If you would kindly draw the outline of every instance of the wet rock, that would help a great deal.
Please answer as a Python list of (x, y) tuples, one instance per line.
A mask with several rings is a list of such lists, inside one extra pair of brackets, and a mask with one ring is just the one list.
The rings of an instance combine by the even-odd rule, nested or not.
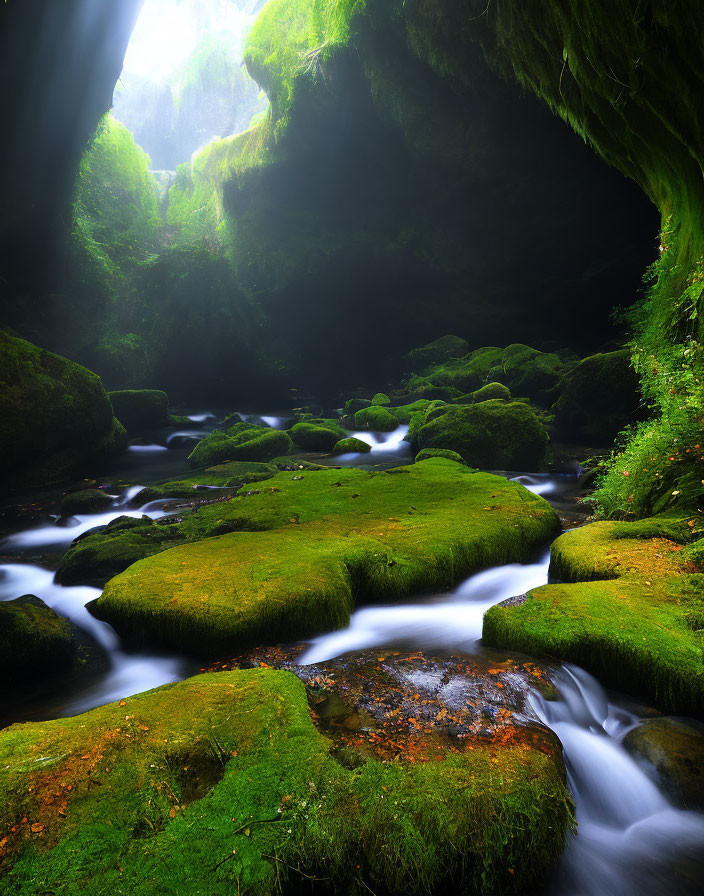
[(377, 432), (391, 432), (397, 428), (399, 424), (397, 419), (385, 407), (377, 406), (372, 406), (357, 411), (354, 416), (355, 426), (358, 430)]
[(0, 672), (5, 676), (18, 676), (22, 679), (31, 679), (43, 676), (48, 672), (57, 672), (66, 669), (74, 660), (77, 648), (70, 623), (50, 608), (37, 596), (28, 595), (9, 601), (0, 602)]
[(137, 434), (153, 428), (169, 425), (168, 398), (166, 393), (160, 390), (140, 389), (134, 390), (119, 390), (108, 393), (115, 415), (130, 435)]
[(686, 719), (670, 717), (660, 717), (644, 720), (638, 727), (627, 733), (623, 745), (632, 753), (646, 762), (656, 772), (669, 797), (683, 808), (700, 811), (704, 809), (704, 725)]
[(97, 489), (87, 489), (71, 493), (62, 499), (61, 504), (61, 512), (62, 516), (67, 517), (77, 514), (83, 514), (98, 513), (106, 510), (113, 505), (114, 498), (102, 491)]
[(371, 451), (371, 447), (368, 443), (353, 437), (351, 437), (342, 439), (336, 443), (333, 449), (333, 454), (356, 453), (368, 453)]

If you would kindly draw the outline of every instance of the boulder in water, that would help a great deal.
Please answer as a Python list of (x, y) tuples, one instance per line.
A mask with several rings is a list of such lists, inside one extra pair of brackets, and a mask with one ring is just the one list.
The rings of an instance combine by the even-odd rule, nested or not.
[(355, 427), (359, 430), (377, 432), (391, 432), (398, 427), (399, 421), (386, 408), (379, 406), (373, 406), (357, 411), (354, 416)]
[(668, 717), (646, 719), (637, 727), (628, 732), (624, 740), (624, 745), (629, 751), (647, 762), (656, 772), (670, 798), (683, 808), (698, 811), (704, 810), (704, 726), (691, 720)]
[(334, 420), (319, 418), (311, 418), (295, 424), (288, 431), (290, 438), (297, 447), (315, 451), (331, 451), (339, 440), (345, 438), (348, 433)]
[(198, 443), (187, 459), (191, 467), (208, 467), (225, 462), (238, 460), (266, 462), (289, 451), (294, 443), (286, 432), (240, 422), (233, 425), (226, 431), (215, 431)]
[(114, 420), (111, 404), (98, 376), (71, 361), (37, 347), (4, 331), (0, 331), (0, 474), (13, 487), (41, 485), (64, 481), (77, 473), (85, 474), (85, 465), (124, 448), (121, 429)]
[(167, 425), (170, 421), (168, 410), (168, 397), (166, 393), (160, 390), (144, 389), (116, 390), (108, 393), (115, 415), (130, 435), (138, 434), (147, 430)]
[[(119, 889), (137, 894), (149, 891), (154, 870), (163, 893), (240, 893), (244, 896), (297, 889), (302, 878), (316, 877), (322, 868), (334, 889), (348, 893), (364, 884), (372, 892), (419, 894), (442, 891), (448, 879), (466, 881), (466, 892), (499, 893), (530, 890), (558, 858), (571, 824), (572, 810), (559, 743), (547, 730), (517, 727), (494, 740), (440, 741), (435, 752), (424, 750), (422, 734), (410, 723), (399, 735), (409, 747), (388, 763), (384, 752), (359, 759), (354, 770), (341, 763), (335, 742), (318, 729), (310, 711), (306, 687), (292, 672), (260, 668), (204, 674), (103, 706), (74, 718), (14, 725), (0, 732), (0, 764), (3, 770), (3, 817), (8, 835), (4, 850), (4, 870), (28, 892), (55, 892), (107, 892)], [(309, 683), (311, 699), (323, 688)]]
[(390, 405), (391, 401), (389, 396), (382, 392), (378, 392), (372, 397), (371, 402), (371, 406), (386, 406)]
[(492, 400), (468, 406), (441, 405), (429, 408), (424, 419), (416, 420), (409, 434), (417, 451), (426, 448), (441, 448), (456, 451), (470, 465), (486, 469), (528, 470), (537, 471), (544, 467), (549, 439), (540, 421), (531, 408), (524, 403)]
[(70, 623), (50, 608), (36, 596), (28, 595), (13, 600), (0, 602), (0, 672), (6, 680), (10, 678), (15, 681), (40, 677), (46, 674), (65, 670), (75, 659), (77, 648)]
[(79, 491), (73, 492), (65, 496), (61, 502), (61, 512), (62, 516), (67, 517), (76, 514), (85, 514), (96, 513), (106, 510), (113, 504), (113, 497), (98, 489), (86, 489)]
[(368, 453), (371, 451), (371, 447), (368, 443), (353, 437), (350, 437), (339, 440), (335, 445), (333, 449), (333, 454), (356, 453)]

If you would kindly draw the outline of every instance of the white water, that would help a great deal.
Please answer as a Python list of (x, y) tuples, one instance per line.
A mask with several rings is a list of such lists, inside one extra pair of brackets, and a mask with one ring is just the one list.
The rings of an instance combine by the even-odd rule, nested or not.
[[(687, 889), (676, 888), (675, 868), (689, 868), (692, 875), (702, 872), (704, 849), (704, 816), (675, 809), (619, 743), (627, 731), (639, 722), (638, 717), (609, 700), (597, 682), (582, 670), (567, 665), (557, 672), (555, 682), (560, 699), (548, 703), (535, 693), (530, 699), (536, 717), (553, 730), (563, 743), (571, 788), (576, 801), (579, 832), (569, 843), (551, 886), (551, 896), (658, 896), (697, 892), (697, 877)], [(315, 639), (300, 661), (311, 664), (354, 650), (403, 642), (419, 648), (446, 648), (471, 652), (480, 650), (482, 616), (490, 606), (547, 582), (548, 555), (535, 564), (513, 564), (483, 571), (467, 579), (453, 593), (414, 603), (360, 609), (352, 615), (349, 628)], [(188, 672), (186, 661), (153, 653), (124, 651), (113, 628), (90, 615), (85, 605), (100, 594), (99, 589), (84, 586), (64, 587), (55, 584), (53, 573), (34, 564), (8, 563), (0, 565), (0, 600), (9, 600), (28, 593), (34, 594), (89, 635), (108, 652), (110, 670), (61, 709), (66, 716), (185, 677)], [(79, 534), (122, 515), (163, 517), (162, 501), (152, 502), (135, 511), (124, 510), (142, 488), (135, 486), (116, 499), (111, 512), (52, 521), (9, 537), (0, 546), (0, 551), (25, 551), (66, 545)], [(403, 440), (408, 427), (400, 427), (391, 435), (360, 434), (377, 452), (409, 450)], [(544, 494), (556, 491), (550, 477), (525, 476), (515, 477), (533, 491)]]
[(0, 542), (0, 554), (30, 549), (47, 549), (59, 547), (67, 547), (75, 538), (96, 527), (104, 526), (121, 516), (136, 518), (146, 515), (152, 519), (157, 519), (166, 515), (163, 505), (165, 501), (154, 501), (134, 510), (127, 509), (127, 504), (143, 489), (141, 485), (129, 489), (113, 502), (113, 509), (99, 514), (79, 514), (66, 518), (56, 517), (48, 522), (41, 523), (32, 528), (9, 536)]
[[(691, 865), (693, 875), (704, 873), (704, 815), (675, 809), (620, 743), (627, 731), (639, 723), (638, 716), (610, 701), (596, 680), (578, 667), (564, 666), (556, 672), (554, 681), (560, 698), (549, 703), (536, 693), (529, 698), (536, 717), (555, 732), (563, 745), (569, 781), (577, 808), (578, 834), (571, 838), (550, 888), (551, 896), (660, 896), (699, 892), (696, 876), (677, 890), (675, 868)], [(482, 618), (488, 607), (548, 582), (549, 553), (534, 565), (513, 564), (484, 571), (470, 577), (450, 594), (428, 601), (391, 606), (362, 608), (353, 614), (348, 628), (315, 639), (299, 661), (303, 664), (318, 663), (353, 650), (401, 644), (419, 648), (460, 650), (471, 653), (480, 650)], [(542, 487), (550, 484), (537, 478), (532, 487)]]
[(431, 601), (361, 608), (353, 613), (348, 628), (315, 638), (299, 661), (303, 665), (325, 661), (350, 651), (402, 643), (415, 647), (444, 648), (471, 652), (476, 649), (481, 636), (483, 615), (493, 605), (507, 598), (539, 586), (547, 580), (550, 553), (546, 553), (539, 562), (532, 564), (515, 564), (489, 569), (474, 575), (461, 584), (454, 592)]
[(0, 600), (10, 600), (26, 594), (36, 595), (58, 613), (68, 619), (87, 634), (107, 652), (110, 662), (108, 673), (80, 694), (78, 698), (64, 707), (64, 714), (69, 715), (179, 679), (183, 677), (184, 663), (179, 659), (144, 653), (127, 653), (120, 648), (119, 638), (111, 626), (94, 618), (86, 608), (86, 604), (100, 596), (101, 589), (85, 586), (59, 586), (54, 581), (54, 573), (38, 565), (18, 564), (0, 564)]

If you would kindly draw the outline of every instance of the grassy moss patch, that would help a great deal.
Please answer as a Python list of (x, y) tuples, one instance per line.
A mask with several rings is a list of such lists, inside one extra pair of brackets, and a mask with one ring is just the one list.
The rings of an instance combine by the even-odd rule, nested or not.
[(72, 719), (16, 725), (0, 733), (0, 790), (0, 845), (5, 883), (18, 893), (72, 892), (154, 894), (272, 894), (316, 879), (347, 892), (366, 887), (376, 892), (426, 893), (450, 885), (457, 893), (517, 893), (540, 877), (560, 852), (572, 813), (559, 751), (521, 744), (477, 746), (441, 761), (420, 764), (371, 761), (352, 771), (330, 757), (330, 742), (316, 730), (310, 718), (303, 684), (290, 673), (262, 669), (204, 675), (109, 705)]
[(188, 539), (205, 539), (169, 550), (135, 564), (108, 584), (95, 612), (127, 633), (177, 646), (210, 652), (240, 644), (305, 637), (345, 625), (356, 600), (387, 600), (421, 590), (446, 588), (462, 576), (488, 565), (528, 559), (532, 551), (559, 529), (558, 518), (546, 502), (516, 484), (487, 474), (478, 473), (446, 459), (435, 459), (385, 472), (335, 469), (292, 474), (282, 473), (231, 500), (204, 507), (184, 519), (178, 531)]
[(517, 605), (491, 608), (484, 618), (484, 641), (489, 644), (539, 654), (548, 654), (583, 665), (606, 683), (647, 697), (666, 710), (704, 716), (704, 577), (683, 555), (682, 541), (689, 526), (678, 521), (643, 520), (636, 523), (599, 522), (562, 535), (553, 545), (551, 571), (565, 582), (547, 585), (530, 592), (526, 601)]

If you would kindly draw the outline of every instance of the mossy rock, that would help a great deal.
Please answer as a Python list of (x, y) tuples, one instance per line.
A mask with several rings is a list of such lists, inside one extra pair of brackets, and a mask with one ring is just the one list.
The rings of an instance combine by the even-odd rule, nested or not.
[(627, 733), (623, 741), (624, 747), (638, 758), (646, 761), (655, 771), (659, 780), (672, 800), (683, 808), (696, 811), (704, 811), (704, 726), (685, 719), (663, 717), (646, 719)]
[(465, 461), (459, 453), (446, 449), (422, 449), (415, 457), (415, 462), (420, 462), (432, 458), (442, 458), (456, 462), (464, 465)]
[(444, 362), (454, 358), (464, 357), (469, 351), (470, 347), (466, 340), (453, 335), (446, 335), (415, 349), (408, 353), (407, 360), (414, 370), (423, 370), (432, 365)]
[(77, 473), (85, 474), (85, 465), (125, 446), (119, 439), (120, 429), (115, 426), (111, 404), (99, 378), (88, 370), (68, 360), (0, 330), (0, 460), (1, 476), (14, 488), (29, 485), (43, 485), (64, 481)]
[(533, 549), (559, 530), (559, 520), (547, 503), (517, 484), (486, 474), (476, 473), (450, 460), (434, 459), (388, 472), (369, 472), (352, 469), (323, 470), (302, 474), (280, 474), (235, 498), (199, 509), (175, 527), (185, 539), (205, 539), (174, 548), (137, 563), (109, 582), (93, 611), (129, 636), (208, 653), (256, 643), (303, 638), (346, 625), (356, 600), (389, 600), (422, 590), (439, 590), (481, 567), (529, 558)]
[(147, 430), (164, 426), (169, 424), (168, 397), (166, 393), (160, 390), (142, 389), (130, 389), (113, 391), (108, 393), (115, 415), (130, 435), (137, 434)]
[(337, 442), (333, 449), (333, 454), (356, 453), (368, 453), (371, 451), (371, 447), (368, 443), (353, 437), (348, 437)]
[(371, 758), (352, 771), (332, 757), (332, 743), (313, 725), (303, 683), (288, 671), (256, 669), (206, 674), (111, 704), (74, 718), (14, 725), (0, 732), (0, 822), (5, 878), (14, 890), (33, 896), (49, 892), (128, 892), (141, 896), (162, 893), (258, 896), (295, 889), (303, 879), (322, 874), (339, 892), (351, 892), (362, 883), (373, 892), (420, 894), (444, 891), (448, 880), (460, 894), (520, 893), (536, 885), (561, 853), (573, 816), (559, 746), (547, 733), (540, 742), (490, 743), (449, 750), (439, 761), (385, 763)]
[(359, 410), (355, 413), (354, 418), (356, 428), (363, 431), (382, 432), (389, 432), (393, 431), (398, 427), (399, 422), (386, 408), (378, 406), (371, 406), (371, 407)]
[(294, 424), (288, 432), (293, 443), (300, 448), (316, 451), (331, 451), (339, 440), (347, 437), (347, 433), (335, 420), (314, 419)]
[(593, 445), (608, 445), (622, 429), (635, 420), (639, 402), (638, 377), (631, 365), (629, 351), (625, 350), (593, 355), (586, 358), (573, 368), (562, 380), (558, 399), (554, 406), (556, 425), (560, 436)]
[[(502, 369), (503, 349), (489, 346), (474, 350), (463, 357), (451, 359), (445, 362), (431, 366), (425, 370), (422, 376), (436, 386), (449, 388), (455, 391), (454, 397), (459, 397), (463, 394), (477, 390), (495, 377)], [(415, 381), (411, 380), (409, 386)]]
[(345, 402), (343, 410), (343, 416), (353, 415), (359, 410), (371, 406), (371, 399), (353, 398)]
[(56, 583), (64, 585), (83, 584), (101, 586), (137, 561), (187, 539), (174, 525), (153, 521), (146, 516), (139, 519), (128, 517), (119, 517), (101, 530), (87, 533), (73, 543), (60, 560), (56, 573)]
[(655, 519), (636, 522), (598, 522), (563, 534), (551, 547), (551, 574), (563, 582), (544, 586), (529, 593), (527, 600), (514, 606), (494, 607), (484, 617), (483, 639), (487, 644), (534, 654), (546, 654), (584, 666), (606, 684), (646, 697), (664, 710), (704, 716), (704, 656), (701, 631), (704, 626), (704, 575), (695, 572), (683, 556), (682, 543), (689, 528), (681, 522)]
[(0, 602), (0, 671), (6, 679), (12, 680), (15, 684), (51, 673), (63, 671), (74, 661), (77, 649), (70, 623), (32, 594), (12, 600)]
[(432, 402), (428, 399), (419, 399), (415, 401), (401, 406), (391, 407), (388, 408), (389, 413), (393, 415), (399, 423), (404, 424), (409, 423), (413, 415), (421, 411), (425, 411)]
[(511, 390), (502, 383), (492, 382), (471, 393), (469, 397), (472, 403), (476, 403), (488, 400), (498, 399), (507, 401), (511, 400)]
[(387, 406), (391, 404), (389, 396), (384, 393), (379, 392), (374, 395), (371, 400), (371, 406)]
[(240, 460), (265, 462), (289, 451), (293, 444), (289, 435), (285, 432), (240, 422), (233, 425), (226, 432), (215, 431), (199, 442), (189, 456), (188, 461), (191, 467), (209, 467), (223, 462)]
[(63, 516), (71, 516), (75, 514), (96, 513), (103, 511), (112, 506), (114, 498), (99, 489), (86, 489), (80, 491), (74, 492), (67, 495), (61, 500), (61, 512)]
[(417, 420), (409, 433), (416, 451), (425, 448), (441, 448), (456, 451), (469, 464), (480, 468), (537, 471), (545, 466), (548, 437), (539, 419), (530, 407), (524, 403), (493, 400), (466, 406), (447, 405), (429, 409), (424, 422)]
[(555, 392), (563, 370), (562, 360), (555, 354), (542, 352), (524, 344), (513, 344), (506, 347), (502, 355), (502, 366), (505, 373), (505, 381), (514, 394), (527, 397), (539, 404), (550, 406), (552, 402), (551, 398)]

